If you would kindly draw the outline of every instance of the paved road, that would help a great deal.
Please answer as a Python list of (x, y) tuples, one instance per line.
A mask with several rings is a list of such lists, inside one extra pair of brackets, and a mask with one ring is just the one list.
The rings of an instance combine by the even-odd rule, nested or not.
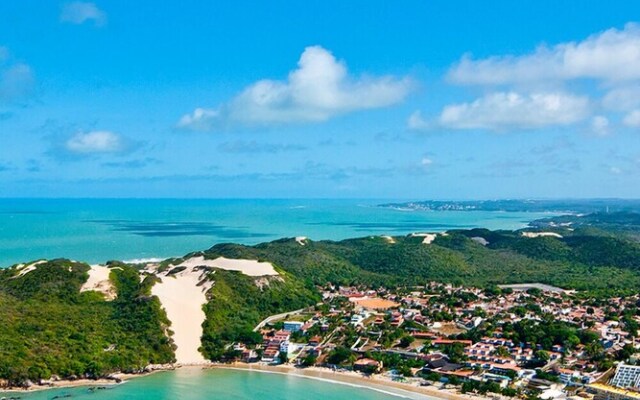
[(254, 328), (254, 332), (258, 331), (263, 328), (266, 324), (272, 322), (272, 321), (281, 319), (289, 315), (294, 315), (299, 314), (304, 311), (308, 309), (309, 308), (304, 308), (302, 309), (296, 310), (274, 315), (268, 317), (262, 321)]

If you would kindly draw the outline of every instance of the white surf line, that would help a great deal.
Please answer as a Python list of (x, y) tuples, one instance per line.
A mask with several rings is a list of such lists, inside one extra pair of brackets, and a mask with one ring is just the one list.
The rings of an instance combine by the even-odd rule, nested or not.
[(384, 386), (384, 382), (373, 382), (370, 384), (377, 386), (367, 386), (363, 384), (359, 384), (326, 378), (276, 371), (246, 368), (240, 368), (215, 365), (213, 369), (224, 369), (249, 372), (256, 372), (270, 374), (275, 374), (320, 381), (330, 383), (334, 383), (342, 385), (370, 390), (397, 397), (414, 400), (441, 400), (440, 398), (410, 391), (408, 390), (394, 387), (393, 390), (397, 390), (398, 392), (387, 390), (377, 387), (378, 386)]

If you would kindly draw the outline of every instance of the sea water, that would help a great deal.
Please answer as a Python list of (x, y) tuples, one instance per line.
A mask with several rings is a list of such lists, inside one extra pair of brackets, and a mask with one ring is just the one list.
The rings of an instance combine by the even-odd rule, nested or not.
[[(313, 240), (331, 239), (335, 240), (372, 235), (402, 235), (414, 232), (432, 232), (475, 227), (494, 229), (517, 229), (536, 219), (549, 216), (543, 213), (464, 211), (409, 211), (375, 207), (390, 200), (197, 200), (172, 199), (0, 199), (0, 267), (37, 259), (62, 257), (94, 263), (115, 259), (126, 260), (173, 257), (208, 248), (217, 243), (228, 242), (251, 244), (287, 237), (306, 236)], [(124, 384), (99, 390), (86, 388), (58, 389), (32, 393), (3, 394), (29, 400), (40, 400), (58, 398), (131, 400), (164, 399), (303, 399), (307, 400), (322, 399), (389, 399), (398, 397), (383, 392), (291, 376), (242, 371), (185, 369), (138, 378)], [(427, 398), (423, 396), (407, 394), (411, 398)]]
[(245, 371), (223, 370), (202, 370), (189, 368), (175, 371), (158, 373), (150, 376), (133, 379), (123, 384), (104, 387), (97, 391), (95, 387), (83, 387), (64, 389), (54, 389), (29, 393), (0, 393), (0, 397), (5, 396), (15, 396), (25, 400), (45, 400), (65, 398), (83, 400), (200, 400), (209, 399), (232, 400), (252, 400), (256, 399), (273, 400), (323, 400), (327, 399), (342, 400), (384, 400), (405, 398), (412, 399), (435, 399), (432, 397), (405, 392), (395, 395), (376, 384), (376, 390), (367, 387), (367, 381), (360, 386), (356, 386), (287, 375)]
[(0, 268), (21, 262), (62, 257), (92, 263), (101, 263), (111, 260), (134, 260), (182, 256), (189, 252), (207, 249), (217, 243), (230, 242), (246, 244), (254, 244), (286, 237), (306, 236), (313, 240), (331, 239), (335, 240), (373, 235), (402, 235), (414, 232), (434, 232), (460, 228), (483, 227), (491, 229), (514, 229), (523, 227), (532, 220), (549, 216), (543, 213), (467, 211), (410, 211), (376, 207), (387, 200), (250, 200), (159, 199), (0, 199)]

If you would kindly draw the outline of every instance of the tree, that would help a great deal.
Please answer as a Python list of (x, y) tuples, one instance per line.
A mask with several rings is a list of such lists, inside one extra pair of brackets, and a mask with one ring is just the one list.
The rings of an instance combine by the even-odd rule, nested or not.
[(455, 376), (452, 376), (448, 377), (448, 383), (449, 383), (456, 386), (461, 384), (459, 383), (461, 383), (459, 378)]
[(495, 351), (496, 355), (500, 356), (501, 357), (508, 357), (510, 356), (510, 352), (509, 351), (506, 347), (502, 346), (498, 346)]
[(328, 354), (327, 361), (329, 364), (338, 365), (342, 364), (348, 361), (352, 361), (355, 357), (350, 349), (342, 346), (338, 346)]
[(537, 359), (546, 363), (547, 362), (550, 360), (550, 353), (544, 350), (538, 350), (535, 354), (535, 356)]
[(464, 345), (461, 343), (454, 343), (445, 347), (445, 353), (449, 359), (453, 363), (460, 363), (466, 360), (467, 358), (464, 352)]
[(588, 356), (592, 359), (596, 359), (600, 357), (602, 354), (604, 349), (601, 343), (597, 341), (589, 343), (585, 346), (585, 351)]
[(407, 347), (412, 343), (416, 340), (415, 339), (413, 336), (407, 335), (405, 337), (404, 335), (400, 341), (400, 347), (406, 348)]

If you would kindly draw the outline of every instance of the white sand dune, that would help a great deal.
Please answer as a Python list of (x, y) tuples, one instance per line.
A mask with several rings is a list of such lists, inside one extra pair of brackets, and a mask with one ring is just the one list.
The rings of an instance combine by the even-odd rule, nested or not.
[(303, 246), (305, 245), (308, 238), (304, 236), (299, 236), (295, 238), (295, 239), (297, 243)]
[(109, 278), (111, 269), (105, 266), (97, 265), (91, 265), (91, 269), (88, 271), (89, 277), (85, 283), (81, 286), (80, 292), (89, 291), (97, 291), (103, 293), (106, 300), (113, 300), (117, 297), (115, 288)]
[(21, 264), (16, 268), (20, 271), (19, 273), (16, 277), (24, 276), (26, 274), (36, 269), (38, 265), (45, 263), (46, 263), (46, 260), (40, 260), (29, 264)]
[(249, 276), (279, 275), (272, 264), (267, 262), (259, 262), (255, 260), (235, 259), (228, 259), (223, 257), (219, 257), (213, 260), (207, 260), (202, 256), (189, 258), (177, 266), (181, 266), (191, 268), (198, 266), (203, 266), (214, 267), (227, 270), (239, 271)]
[(545, 237), (551, 237), (562, 238), (563, 236), (557, 233), (553, 232), (522, 232), (522, 236), (530, 238)]
[(172, 324), (171, 329), (174, 333), (172, 338), (177, 348), (175, 353), (177, 363), (183, 365), (199, 365), (209, 363), (198, 350), (201, 344), (202, 325), (206, 317), (202, 307), (207, 302), (206, 293), (211, 287), (212, 282), (208, 281), (200, 285), (205, 278), (206, 271), (197, 270), (192, 266), (187, 266), (187, 269), (176, 274), (168, 276), (166, 273), (157, 275), (162, 281), (155, 284), (152, 289), (152, 294), (158, 297)]
[(386, 235), (382, 235), (381, 237), (387, 241), (387, 242), (391, 244), (395, 244), (396, 242), (396, 241), (393, 237)]
[(489, 243), (489, 241), (482, 237), (476, 236), (478, 237), (472, 237), (471, 240), (475, 242), (484, 246), (487, 246)]
[[(212, 267), (229, 270), (238, 271), (250, 276), (262, 277), (270, 275), (279, 275), (271, 263), (261, 262), (254, 260), (230, 259), (219, 257), (213, 260), (208, 260), (200, 256), (187, 259), (163, 273), (156, 273), (161, 280), (152, 287), (152, 294), (158, 297), (171, 323), (171, 329), (174, 333), (172, 338), (176, 346), (176, 363), (182, 365), (200, 365), (209, 363), (198, 350), (201, 344), (202, 325), (206, 317), (202, 308), (207, 302), (206, 293), (212, 286), (214, 282), (207, 279), (207, 271), (198, 267)], [(183, 267), (186, 269), (174, 274), (168, 275), (175, 267)], [(146, 271), (153, 274), (153, 269)]]
[(436, 238), (438, 234), (430, 233), (413, 233), (409, 236), (416, 237), (421, 237), (423, 238), (422, 243), (425, 244), (429, 244), (433, 242)]

